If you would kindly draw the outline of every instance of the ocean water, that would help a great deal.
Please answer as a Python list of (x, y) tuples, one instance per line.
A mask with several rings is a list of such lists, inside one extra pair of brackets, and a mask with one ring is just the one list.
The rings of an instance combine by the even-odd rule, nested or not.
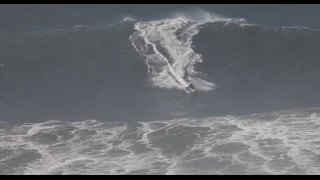
[[(0, 174), (320, 174), (320, 108), (320, 60), (320, 25), (320, 5), (225, 5), (221, 4), (201, 5), (94, 5), (0, 5)], [(184, 90), (192, 82), (197, 92), (193, 95)]]

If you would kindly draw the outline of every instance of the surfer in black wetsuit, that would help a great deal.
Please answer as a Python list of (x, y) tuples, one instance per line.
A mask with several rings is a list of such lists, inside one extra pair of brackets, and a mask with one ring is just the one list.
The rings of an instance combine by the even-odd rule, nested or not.
[(194, 86), (193, 83), (190, 83), (189, 86), (189, 88), (193, 88), (194, 90)]
[(187, 87), (184, 89), (190, 92), (195, 93), (195, 89), (193, 83), (190, 83), (188, 87)]
[(152, 76), (152, 68), (150, 66), (148, 69), (149, 76)]

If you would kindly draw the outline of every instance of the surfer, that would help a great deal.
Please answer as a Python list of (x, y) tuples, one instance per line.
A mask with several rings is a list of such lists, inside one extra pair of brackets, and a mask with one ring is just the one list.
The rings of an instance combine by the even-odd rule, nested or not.
[(189, 92), (195, 93), (195, 89), (193, 83), (190, 83), (188, 87), (185, 88), (185, 90), (187, 90)]

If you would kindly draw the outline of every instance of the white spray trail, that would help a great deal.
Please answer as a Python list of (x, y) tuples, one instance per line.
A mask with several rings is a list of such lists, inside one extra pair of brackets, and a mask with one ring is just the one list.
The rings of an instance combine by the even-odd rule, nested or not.
[(167, 19), (156, 21), (144, 22), (140, 22), (135, 25), (136, 32), (130, 37), (133, 45), (141, 56), (145, 57), (148, 68), (152, 68), (153, 74), (152, 80), (154, 85), (159, 87), (184, 89), (184, 87), (188, 86), (192, 81), (197, 90), (201, 90), (205, 91), (214, 89), (215, 84), (195, 77), (197, 73), (193, 70), (194, 64), (202, 62), (201, 55), (194, 52), (191, 47), (192, 41), (192, 37), (198, 33), (200, 26), (206, 22), (200, 22), (196, 23), (190, 20), (179, 18), (174, 19)]

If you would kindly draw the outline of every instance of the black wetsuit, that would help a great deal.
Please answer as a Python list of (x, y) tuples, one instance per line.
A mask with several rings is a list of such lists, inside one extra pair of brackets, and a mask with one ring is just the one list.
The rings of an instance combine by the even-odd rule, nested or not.
[(194, 87), (193, 83), (190, 83), (188, 87), (184, 88), (188, 91), (191, 91), (189, 90), (194, 89)]
[(194, 89), (194, 87), (193, 83), (190, 83), (188, 87)]

